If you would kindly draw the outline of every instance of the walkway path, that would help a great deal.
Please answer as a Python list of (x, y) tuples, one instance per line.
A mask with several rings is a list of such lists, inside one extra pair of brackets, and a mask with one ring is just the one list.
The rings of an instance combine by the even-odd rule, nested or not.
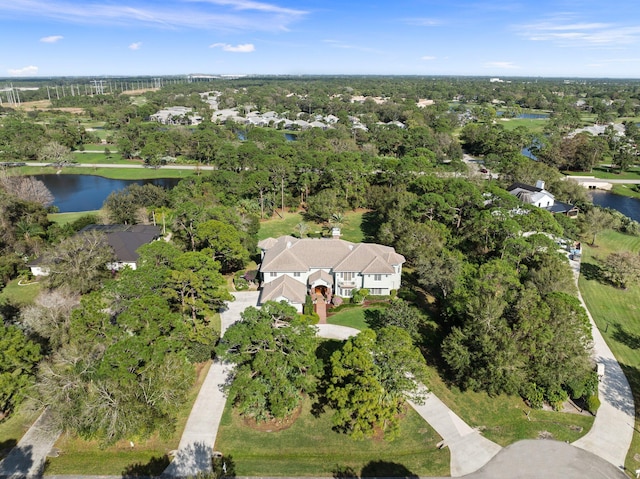
[[(634, 400), (629, 383), (620, 366), (596, 325), (578, 289), (578, 296), (591, 322), (594, 345), (594, 359), (605, 366), (604, 376), (599, 384), (599, 396), (601, 403), (592, 427), (586, 435), (572, 444), (581, 448), (599, 456), (618, 467), (624, 467), (625, 459), (633, 437), (635, 422)], [(570, 261), (576, 280), (579, 275), (580, 261)]]
[[(211, 470), (212, 453), (226, 400), (222, 388), (228, 379), (228, 366), (216, 361), (211, 366), (192, 409), (182, 435), (178, 450), (173, 460), (165, 470), (162, 476), (179, 477), (196, 476), (198, 472)], [(228, 303), (228, 307), (221, 312), (222, 335), (234, 323), (241, 319), (240, 315), (247, 306), (256, 306), (259, 294), (258, 292), (233, 293), (235, 301)]]
[(51, 451), (54, 444), (60, 435), (60, 431), (52, 427), (47, 411), (45, 410), (18, 443), (0, 463), (0, 477), (15, 478), (32, 477), (36, 477), (42, 474), (47, 456)]

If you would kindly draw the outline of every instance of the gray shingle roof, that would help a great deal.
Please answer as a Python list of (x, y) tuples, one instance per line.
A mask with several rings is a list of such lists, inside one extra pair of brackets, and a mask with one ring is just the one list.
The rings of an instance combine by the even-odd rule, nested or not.
[(315, 268), (332, 269), (336, 271), (345, 271), (375, 273), (394, 273), (393, 265), (398, 265), (405, 262), (405, 258), (401, 255), (396, 253), (392, 247), (368, 243), (355, 244), (347, 241), (334, 239), (299, 239), (289, 236), (284, 236), (277, 239), (270, 238), (260, 242), (259, 247), (265, 251), (260, 270), (262, 272), (281, 272), (308, 271)]
[(260, 304), (270, 300), (276, 300), (279, 298), (284, 298), (293, 303), (301, 304), (305, 302), (307, 291), (306, 285), (286, 275), (283, 275), (273, 281), (264, 284), (260, 296)]

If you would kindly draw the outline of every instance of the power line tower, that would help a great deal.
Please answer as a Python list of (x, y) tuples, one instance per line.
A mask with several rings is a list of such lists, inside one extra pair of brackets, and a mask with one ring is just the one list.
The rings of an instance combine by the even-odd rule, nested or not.
[(92, 85), (92, 91), (96, 90), (95, 91), (95, 95), (96, 94), (104, 95), (104, 85), (106, 81), (104, 80), (91, 80), (90, 82)]

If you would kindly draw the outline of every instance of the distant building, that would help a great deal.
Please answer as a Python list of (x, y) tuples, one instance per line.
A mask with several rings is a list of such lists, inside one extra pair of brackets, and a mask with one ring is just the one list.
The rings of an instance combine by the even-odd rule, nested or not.
[(202, 122), (202, 118), (198, 115), (191, 115), (192, 111), (192, 108), (178, 106), (174, 106), (159, 111), (149, 117), (151, 121), (155, 121), (162, 124), (169, 125), (197, 125)]

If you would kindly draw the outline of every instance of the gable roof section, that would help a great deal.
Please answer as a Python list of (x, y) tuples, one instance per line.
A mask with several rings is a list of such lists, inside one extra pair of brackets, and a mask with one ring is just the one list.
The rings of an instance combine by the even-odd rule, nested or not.
[(139, 256), (136, 251), (139, 247), (152, 241), (160, 236), (161, 229), (157, 226), (149, 225), (88, 225), (79, 232), (80, 234), (91, 231), (96, 231), (103, 232), (109, 245), (113, 248), (115, 256), (119, 262), (136, 262)]
[(284, 274), (273, 281), (264, 284), (260, 296), (260, 304), (270, 300), (276, 300), (280, 298), (284, 298), (293, 303), (303, 304), (305, 301), (307, 293), (306, 285)]
[(362, 272), (366, 268), (369, 273), (394, 273), (393, 265), (405, 263), (405, 258), (401, 255), (397, 254), (392, 247), (366, 243), (354, 244), (348, 241), (333, 239), (298, 239), (287, 235), (274, 240), (270, 238), (262, 241), (258, 244), (265, 252), (260, 269), (261, 272), (283, 272), (306, 271), (310, 269), (332, 269), (336, 271), (353, 271)]
[(507, 189), (508, 193), (518, 189), (525, 190), (531, 192), (540, 192), (544, 190), (535, 186), (524, 184), (525, 183), (514, 182), (514, 183), (510, 185)]

